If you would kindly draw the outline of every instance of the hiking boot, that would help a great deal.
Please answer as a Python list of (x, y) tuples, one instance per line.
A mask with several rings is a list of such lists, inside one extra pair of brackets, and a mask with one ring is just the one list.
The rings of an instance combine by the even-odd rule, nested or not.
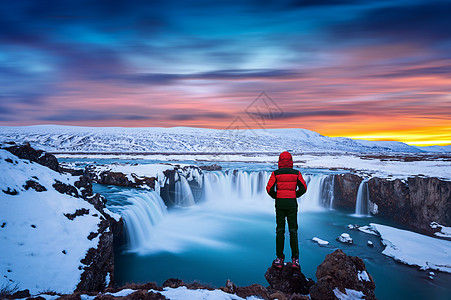
[(292, 268), (300, 269), (299, 259), (297, 258), (292, 258)]
[(284, 263), (284, 259), (280, 258), (277, 258), (273, 261), (272, 265), (277, 268), (281, 269), (282, 268)]

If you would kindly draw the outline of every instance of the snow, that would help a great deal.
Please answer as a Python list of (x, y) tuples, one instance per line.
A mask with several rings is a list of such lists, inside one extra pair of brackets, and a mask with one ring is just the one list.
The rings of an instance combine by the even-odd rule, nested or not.
[(378, 235), (378, 233), (373, 227), (366, 225), (368, 226), (364, 226), (358, 227), (358, 230), (365, 233), (374, 235)]
[(418, 266), (422, 269), (431, 269), (451, 273), (451, 241), (444, 240), (431, 237), (412, 232), (374, 223), (369, 223), (373, 228), (378, 231), (382, 238), (382, 242), (386, 247), (381, 254), (391, 257), (400, 262), (410, 265)]
[(368, 273), (365, 271), (358, 271), (358, 279), (361, 281), (370, 281), (370, 279)]
[(106, 293), (107, 295), (111, 295), (115, 297), (124, 297), (129, 295), (136, 291), (137, 290), (129, 289), (124, 289), (115, 293)]
[(49, 151), (80, 152), (176, 152), (180, 153), (193, 152), (208, 152), (212, 153), (223, 152), (280, 152), (290, 148), (295, 152), (356, 152), (360, 153), (403, 152), (416, 153), (424, 151), (412, 146), (398, 142), (385, 142), (356, 140), (340, 137), (327, 137), (309, 130), (296, 128), (282, 129), (225, 130), (183, 127), (163, 128), (156, 127), (138, 128), (99, 127), (84, 127), (48, 125), (18, 127), (6, 126), (0, 126), (0, 142), (15, 141), (29, 142), (33, 147)]
[(431, 222), (430, 227), (434, 229), (439, 228), (439, 231), (434, 233), (436, 236), (440, 237), (451, 238), (451, 227), (447, 227), (439, 224), (436, 222)]
[(336, 297), (340, 300), (350, 300), (361, 299), (365, 299), (365, 296), (363, 292), (345, 288), (345, 293), (343, 293), (337, 288), (336, 287), (333, 291)]
[[(176, 288), (164, 288), (164, 291), (149, 290), (149, 292), (153, 292), (162, 294), (162, 295), (171, 300), (183, 300), (187, 299), (194, 300), (202, 300), (206, 299), (211, 300), (243, 300), (245, 299), (233, 294), (226, 293), (220, 290), (213, 290), (195, 289), (197, 290), (188, 289), (184, 286)], [(261, 299), (254, 296), (246, 297), (246, 300), (254, 300)]]
[(320, 246), (324, 246), (329, 244), (329, 242), (321, 239), (317, 237), (313, 237), (312, 240), (312, 241), (317, 242)]
[[(85, 266), (79, 261), (84, 258), (88, 249), (92, 247), (97, 247), (99, 236), (91, 240), (86, 239), (90, 232), (97, 232), (101, 214), (87, 201), (57, 192), (51, 185), (57, 180), (69, 184), (73, 184), (77, 177), (61, 174), (36, 163), (20, 159), (5, 150), (0, 149), (0, 224), (4, 225), (0, 229), (0, 285), (17, 284), (20, 289), (29, 289), (32, 294), (49, 290), (61, 293), (72, 293), (79, 282), (82, 271), (78, 268)], [(48, 191), (38, 192), (31, 188), (25, 190), (24, 185), (27, 180), (33, 180), (45, 187)], [(69, 220), (64, 214), (72, 213), (81, 208), (89, 209), (89, 214), (77, 217), (73, 220)], [(1, 192), (8, 189), (17, 191), (18, 195), (11, 195)]]
[(337, 239), (339, 242), (352, 244), (353, 242), (353, 241), (349, 234), (347, 233), (342, 233)]

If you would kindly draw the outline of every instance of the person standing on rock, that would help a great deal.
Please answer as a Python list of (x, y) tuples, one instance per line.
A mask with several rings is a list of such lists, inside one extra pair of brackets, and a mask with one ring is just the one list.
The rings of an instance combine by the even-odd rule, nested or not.
[(300, 171), (293, 169), (293, 162), (291, 154), (287, 151), (280, 153), (278, 164), (278, 169), (272, 172), (266, 187), (266, 191), (271, 197), (275, 199), (276, 221), (276, 253), (277, 257), (273, 262), (273, 266), (280, 268), (283, 266), (285, 257), (284, 252), (285, 228), (285, 219), (287, 219), (290, 236), (290, 245), (292, 253), (292, 268), (300, 268), (299, 261), (298, 229), (297, 216), (298, 207), (297, 198), (303, 195), (307, 190), (307, 186)]

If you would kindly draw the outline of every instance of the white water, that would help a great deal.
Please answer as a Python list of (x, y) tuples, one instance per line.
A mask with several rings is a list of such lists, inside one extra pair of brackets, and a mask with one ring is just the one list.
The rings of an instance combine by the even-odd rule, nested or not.
[(128, 201), (130, 205), (125, 206), (120, 213), (123, 217), (127, 234), (130, 251), (137, 252), (146, 247), (149, 242), (152, 235), (154, 226), (160, 222), (167, 213), (167, 208), (159, 194), (154, 191), (138, 191), (134, 192), (124, 192), (129, 195)]
[(307, 184), (307, 191), (304, 195), (300, 197), (299, 203), (299, 207), (300, 211), (319, 211), (324, 210), (326, 204), (333, 202), (333, 187), (332, 180), (333, 176), (325, 175), (305, 175), (304, 178)]
[(355, 213), (357, 215), (363, 216), (367, 216), (370, 215), (369, 207), (370, 209), (369, 200), (370, 202), (369, 195), (368, 182), (367, 180), (363, 180), (359, 186), (357, 196), (356, 202)]
[(194, 197), (191, 189), (187, 180), (184, 176), (179, 176), (179, 180), (175, 182), (175, 206), (184, 207), (188, 207), (194, 205), (195, 203)]
[[(196, 204), (190, 185), (184, 175), (178, 174), (176, 178), (175, 189), (175, 209), (168, 214), (162, 199), (156, 192), (139, 192), (130, 199), (131, 204), (121, 211), (126, 225), (130, 251), (142, 254), (161, 251), (170, 252), (179, 252), (183, 251), (193, 244), (199, 244), (210, 247), (224, 246), (221, 241), (220, 234), (225, 222), (222, 218), (230, 218), (230, 214), (247, 212), (268, 215), (274, 214), (274, 200), (268, 196), (265, 189), (271, 173), (267, 171), (250, 172), (242, 171), (204, 172), (202, 180), (202, 196)], [(306, 175), (307, 193), (298, 199), (299, 211), (315, 211), (324, 210), (333, 199), (333, 186), (332, 176), (324, 175)]]

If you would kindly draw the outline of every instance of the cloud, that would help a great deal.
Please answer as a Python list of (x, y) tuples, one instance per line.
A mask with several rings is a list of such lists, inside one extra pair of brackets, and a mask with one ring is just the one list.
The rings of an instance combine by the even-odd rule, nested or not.
[(152, 73), (142, 74), (120, 75), (105, 76), (100, 79), (117, 79), (135, 83), (146, 84), (156, 84), (154, 85), (163, 84), (174, 84), (178, 81), (185, 80), (242, 80), (281, 79), (289, 79), (301, 77), (303, 75), (299, 72), (295, 72), (290, 70), (264, 69), (233, 69), (229, 70), (218, 70), (206, 72), (183, 74), (174, 74)]
[(224, 113), (213, 112), (209, 112), (207, 113), (203, 113), (183, 114), (177, 114), (169, 116), (170, 121), (171, 120), (182, 121), (194, 120), (215, 119), (223, 119), (232, 118), (232, 116), (228, 114)]
[(254, 116), (265, 120), (286, 119), (296, 118), (309, 117), (335, 117), (355, 115), (359, 113), (357, 111), (345, 110), (310, 109), (309, 109), (299, 111), (292, 111), (275, 114), (273, 114), (270, 112), (266, 113), (250, 112), (248, 113)]
[(338, 39), (349, 38), (376, 38), (398, 42), (406, 41), (423, 44), (428, 42), (437, 41), (445, 41), (451, 39), (451, 32), (449, 29), (449, 17), (451, 14), (451, 2), (443, 1), (431, 1), (418, 4), (413, 4), (409, 2), (399, 2), (382, 7), (372, 9), (368, 9), (362, 14), (345, 22), (334, 22), (330, 29), (330, 34)]
[(95, 121), (118, 120), (143, 120), (152, 119), (152, 116), (145, 115), (125, 114), (112, 112), (108, 111), (94, 110), (87, 110), (74, 109), (70, 110), (65, 110), (55, 114), (47, 116), (43, 116), (38, 119), (45, 121)]

